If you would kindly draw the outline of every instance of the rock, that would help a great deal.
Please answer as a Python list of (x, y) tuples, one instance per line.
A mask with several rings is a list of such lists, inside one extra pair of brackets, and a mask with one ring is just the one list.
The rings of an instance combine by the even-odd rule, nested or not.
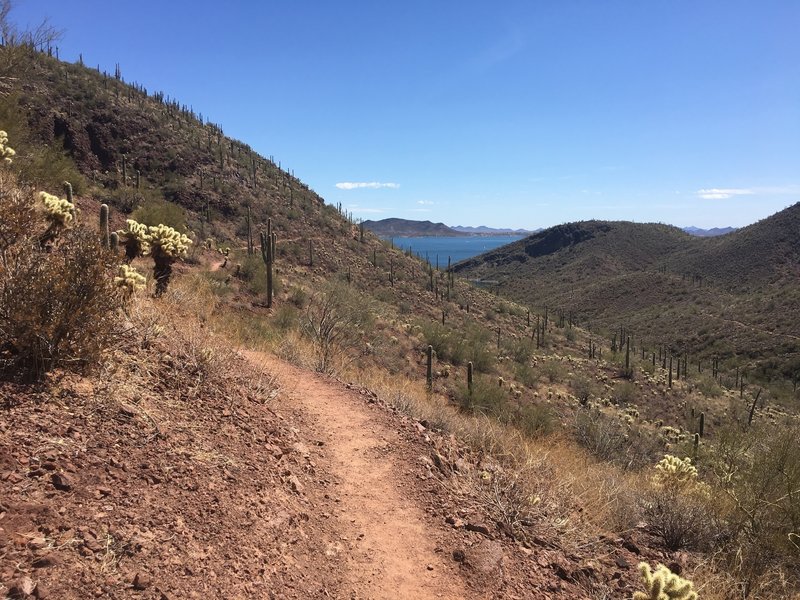
[(73, 490), (73, 485), (71, 479), (62, 473), (54, 473), (51, 477), (51, 481), (54, 487), (58, 490), (67, 492)]
[(472, 466), (467, 461), (462, 458), (457, 458), (454, 465), (456, 471), (464, 474), (468, 473), (472, 470)]
[(490, 531), (487, 526), (479, 523), (468, 523), (464, 526), (466, 530), (475, 532), (483, 535), (491, 539), (492, 537)]
[(465, 554), (465, 564), (485, 575), (498, 576), (502, 575), (504, 556), (501, 543), (495, 541), (484, 541), (484, 542), (468, 550)]
[(52, 553), (41, 556), (32, 561), (32, 566), (37, 569), (42, 568), (47, 568), (56, 565), (58, 561), (56, 555)]
[(13, 599), (22, 598), (33, 594), (36, 585), (31, 578), (26, 576), (19, 579), (12, 583), (8, 590), (8, 597)]
[(629, 539), (625, 539), (622, 543), (622, 547), (637, 555), (641, 555), (641, 551), (637, 545), (633, 541)]
[(39, 550), (46, 547), (48, 543), (45, 537), (39, 536), (33, 538), (28, 541), (28, 547), (35, 551)]
[(147, 589), (150, 585), (152, 581), (150, 576), (144, 573), (138, 572), (134, 576), (132, 580), (133, 589), (141, 591)]
[(42, 582), (38, 582), (35, 588), (33, 593), (34, 597), (40, 600), (44, 600), (49, 597), (49, 591), (46, 586)]
[(296, 493), (301, 494), (303, 491), (303, 486), (299, 479), (295, 475), (291, 475), (288, 479), (292, 489)]
[(457, 517), (451, 515), (446, 518), (446, 522), (451, 525), (455, 528), (459, 529), (465, 527), (465, 522), (461, 519)]

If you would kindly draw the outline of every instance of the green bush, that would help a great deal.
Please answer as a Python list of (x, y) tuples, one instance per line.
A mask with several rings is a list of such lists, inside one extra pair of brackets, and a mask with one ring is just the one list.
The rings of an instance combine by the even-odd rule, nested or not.
[(186, 227), (186, 217), (185, 210), (176, 204), (165, 200), (147, 200), (140, 206), (133, 211), (131, 218), (140, 223), (150, 226), (156, 226), (160, 224), (166, 225), (178, 231), (184, 231)]

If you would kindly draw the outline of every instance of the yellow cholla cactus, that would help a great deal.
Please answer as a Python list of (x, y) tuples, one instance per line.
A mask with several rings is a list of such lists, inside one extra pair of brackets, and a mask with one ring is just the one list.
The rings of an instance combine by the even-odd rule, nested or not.
[(46, 215), (53, 225), (64, 227), (68, 227), (72, 222), (74, 218), (74, 205), (66, 200), (42, 191), (38, 194), (43, 203)]
[(114, 280), (115, 284), (119, 287), (123, 289), (123, 294), (127, 297), (132, 296), (136, 291), (145, 287), (146, 283), (146, 278), (129, 265), (124, 264), (119, 267), (119, 275)]
[(10, 163), (14, 161), (12, 160), (16, 153), (12, 148), (8, 146), (8, 136), (6, 132), (0, 129), (0, 158), (6, 163)]
[(150, 244), (155, 248), (157, 247), (162, 253), (171, 258), (184, 258), (188, 252), (189, 246), (192, 242), (187, 236), (164, 224), (160, 224), (157, 226), (149, 226), (149, 232)]
[(117, 232), (126, 249), (126, 254), (130, 260), (139, 255), (143, 256), (149, 254), (151, 241), (148, 226), (131, 219), (126, 220), (127, 229)]
[(654, 482), (659, 485), (666, 487), (682, 487), (696, 482), (698, 474), (696, 467), (693, 466), (689, 457), (682, 459), (675, 456), (667, 454), (655, 467), (656, 473), (653, 478)]
[(693, 583), (680, 577), (672, 572), (665, 565), (659, 565), (656, 570), (652, 571), (648, 563), (643, 562), (638, 565), (646, 592), (638, 591), (634, 593), (633, 600), (697, 600), (698, 596), (693, 589)]

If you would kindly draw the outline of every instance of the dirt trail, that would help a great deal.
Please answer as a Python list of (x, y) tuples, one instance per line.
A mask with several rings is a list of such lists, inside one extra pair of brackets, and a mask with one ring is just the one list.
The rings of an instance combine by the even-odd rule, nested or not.
[(338, 498), (336, 515), (342, 528), (340, 540), (326, 550), (344, 555), (347, 573), (343, 576), (348, 585), (344, 590), (351, 598), (374, 598), (457, 599), (474, 597), (464, 585), (451, 557), (437, 546), (436, 535), (415, 498), (407, 461), (401, 454), (404, 441), (398, 433), (382, 422), (381, 415), (356, 394), (315, 374), (293, 366), (275, 357), (247, 351), (248, 359), (268, 369), (278, 380), (283, 392), (283, 400), (305, 412), (314, 421), (336, 483)]

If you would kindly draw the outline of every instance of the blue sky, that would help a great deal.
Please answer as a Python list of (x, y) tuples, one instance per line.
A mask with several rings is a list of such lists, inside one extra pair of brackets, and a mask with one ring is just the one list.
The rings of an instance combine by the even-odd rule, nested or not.
[(81, 52), (86, 63), (112, 72), (119, 62), (124, 78), (178, 98), (266, 156), (272, 155), (331, 203), (340, 202), (360, 218), (396, 217), (442, 221), (448, 224), (535, 228), (589, 218), (664, 222), (684, 226), (743, 226), (800, 200), (800, 1), (538, 0), (497, 2), (406, 0), (401, 2), (312, 0), (247, 2), (78, 0), (17, 0), (11, 19), (21, 25), (38, 23), (44, 17), (64, 32), (59, 45), (62, 59), (75, 60)]

